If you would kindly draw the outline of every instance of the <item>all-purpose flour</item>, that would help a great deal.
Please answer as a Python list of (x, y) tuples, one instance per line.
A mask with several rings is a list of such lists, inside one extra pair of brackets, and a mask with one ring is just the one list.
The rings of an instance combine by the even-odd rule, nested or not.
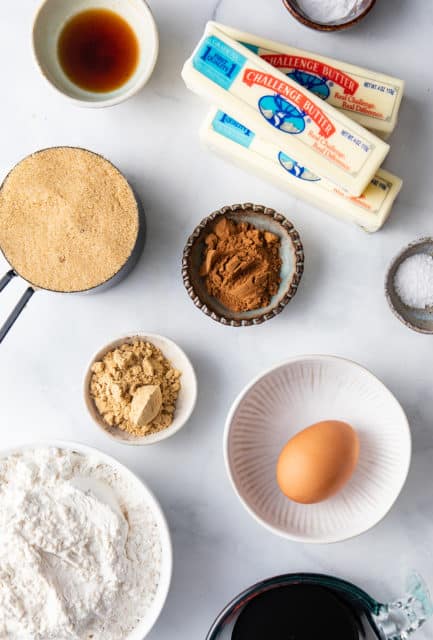
[[(139, 489), (131, 479), (123, 476), (108, 465), (85, 455), (64, 450), (46, 448), (26, 451), (0, 460), (0, 639), (16, 640), (123, 640), (145, 615), (154, 597), (158, 584), (161, 559), (161, 550), (157, 525), (149, 508), (144, 504)], [(117, 513), (91, 493), (74, 487), (74, 478), (95, 478), (108, 485), (114, 490), (122, 512)]]

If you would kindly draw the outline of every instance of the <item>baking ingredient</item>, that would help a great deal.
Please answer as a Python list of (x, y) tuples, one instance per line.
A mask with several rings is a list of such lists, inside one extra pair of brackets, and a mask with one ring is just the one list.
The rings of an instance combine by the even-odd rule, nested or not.
[(185, 83), (190, 89), (232, 115), (269, 142), (275, 144), (289, 157), (296, 157), (298, 161), (315, 173), (332, 181), (355, 196), (360, 196), (381, 165), (389, 150), (387, 144), (327, 103), (269, 64), (249, 49), (237, 42), (224, 32), (224, 26), (209, 22), (206, 27), (205, 33), (191, 57), (185, 64), (182, 73)]
[(357, 619), (342, 597), (337, 597), (331, 590), (314, 584), (302, 584), (298, 583), (264, 590), (253, 597), (249, 597), (246, 604), (241, 610), (236, 622), (231, 636), (232, 640), (313, 640), (359, 640), (360, 636), (358, 630)]
[(399, 265), (394, 278), (394, 284), (397, 294), (405, 305), (414, 308), (422, 309), (433, 306), (433, 256), (425, 253), (417, 253), (408, 257)]
[(178, 396), (181, 386), (180, 379), (181, 373), (173, 367), (160, 350), (151, 343), (137, 338), (127, 342), (110, 351), (92, 365), (92, 375), (90, 381), (90, 394), (98, 411), (108, 426), (118, 428), (135, 436), (141, 436), (160, 431), (168, 427), (172, 423)]
[(242, 312), (266, 307), (270, 303), (271, 297), (277, 293), (281, 279), (280, 274), (282, 262), (280, 256), (280, 240), (277, 235), (257, 228), (245, 221), (238, 222), (222, 216), (215, 224), (211, 232), (204, 238), (205, 248), (200, 273), (204, 277), (208, 293), (216, 298), (227, 308), (235, 312)]
[(115, 167), (101, 156), (82, 149), (66, 147), (58, 147), (39, 151), (25, 158), (9, 173), (0, 190), (0, 245), (9, 262), (20, 275), (37, 287), (66, 292), (90, 289), (108, 280), (120, 270), (131, 254), (137, 238), (139, 223), (137, 204), (133, 192), (125, 179)]
[(266, 179), (283, 189), (307, 201), (334, 216), (355, 223), (371, 233), (381, 228), (391, 213), (394, 202), (402, 187), (402, 180), (382, 169), (378, 171), (362, 196), (356, 198), (348, 195), (329, 181), (317, 175), (280, 151), (278, 147), (268, 142), (224, 112), (213, 108), (201, 127), (200, 135), (203, 142), (209, 149), (240, 167), (252, 172), (262, 179)]
[(232, 38), (245, 45), (267, 62), (323, 100), (344, 112), (346, 116), (371, 130), (382, 137), (388, 136), (396, 127), (405, 85), (403, 80), (308, 51), (303, 50), (238, 30), (224, 25), (223, 30)]
[(287, 497), (296, 502), (306, 504), (311, 504), (323, 501), (341, 490), (351, 477), (356, 467), (359, 455), (359, 439), (354, 429), (345, 422), (333, 420), (326, 420), (317, 423), (303, 430), (290, 439), (282, 450), (278, 459), (276, 474), (278, 484), (281, 490)]
[(61, 67), (70, 80), (75, 84), (83, 89), (95, 92), (109, 92), (119, 88), (128, 81), (136, 69), (139, 57), (139, 44), (133, 29), (126, 20), (116, 13), (107, 9), (96, 8), (80, 12), (68, 20), (61, 31), (58, 42), (58, 55)]
[[(37, 448), (12, 454), (0, 460), (0, 529), (2, 533), (0, 549), (0, 638), (12, 640), (124, 640), (146, 615), (155, 596), (159, 581), (162, 553), (157, 522), (151, 510), (145, 503), (138, 481), (120, 472), (96, 456), (55, 448)], [(78, 488), (82, 478), (102, 484), (115, 493), (120, 509), (115, 511), (90, 491), (83, 491)]]
[(138, 388), (133, 395), (131, 404), (130, 419), (135, 425), (144, 426), (148, 424), (157, 417), (162, 407), (162, 397), (161, 390), (159, 385), (145, 385)]
[(298, 6), (304, 13), (310, 19), (319, 23), (326, 24), (338, 22), (355, 16), (357, 11), (361, 8), (362, 0), (297, 0)]

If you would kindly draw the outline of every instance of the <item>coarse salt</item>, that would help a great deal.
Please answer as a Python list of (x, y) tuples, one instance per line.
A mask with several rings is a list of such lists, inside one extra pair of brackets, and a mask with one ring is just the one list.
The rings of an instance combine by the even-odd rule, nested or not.
[(323, 24), (332, 23), (351, 17), (356, 10), (360, 9), (361, 5), (361, 0), (298, 0), (298, 6), (310, 19)]
[(409, 257), (402, 262), (398, 268), (394, 280), (394, 285), (397, 293), (403, 303), (412, 308), (423, 309), (427, 307), (433, 306), (433, 257), (425, 253), (418, 253)]

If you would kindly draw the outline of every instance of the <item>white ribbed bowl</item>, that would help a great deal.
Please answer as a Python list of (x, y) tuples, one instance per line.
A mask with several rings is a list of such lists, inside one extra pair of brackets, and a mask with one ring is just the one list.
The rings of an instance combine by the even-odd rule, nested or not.
[[(360, 534), (377, 524), (387, 513), (397, 498), (405, 482), (409, 468), (411, 453), (411, 437), (407, 418), (401, 406), (392, 394), (375, 376), (358, 364), (338, 357), (318, 355), (293, 358), (259, 376), (237, 398), (227, 418), (224, 439), (224, 451), (227, 470), (236, 493), (250, 514), (260, 523), (275, 533), (292, 540), (314, 543), (328, 543), (340, 541)], [(328, 419), (344, 420), (356, 429), (360, 439), (360, 458), (354, 474), (348, 484), (334, 497), (316, 505), (303, 505), (292, 502), (281, 493), (277, 484), (275, 469), (279, 453), (284, 445), (294, 434), (316, 422)]]

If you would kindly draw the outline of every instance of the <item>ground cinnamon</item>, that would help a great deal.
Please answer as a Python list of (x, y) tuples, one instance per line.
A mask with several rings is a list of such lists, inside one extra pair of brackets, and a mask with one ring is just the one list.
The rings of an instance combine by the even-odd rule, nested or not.
[(216, 298), (228, 309), (235, 312), (242, 312), (266, 307), (270, 303), (271, 297), (277, 293), (281, 279), (280, 274), (282, 262), (280, 256), (280, 238), (271, 232), (261, 230), (246, 222), (237, 222), (223, 216), (214, 226), (213, 230), (205, 238), (205, 249), (200, 274), (204, 277), (208, 293)]

